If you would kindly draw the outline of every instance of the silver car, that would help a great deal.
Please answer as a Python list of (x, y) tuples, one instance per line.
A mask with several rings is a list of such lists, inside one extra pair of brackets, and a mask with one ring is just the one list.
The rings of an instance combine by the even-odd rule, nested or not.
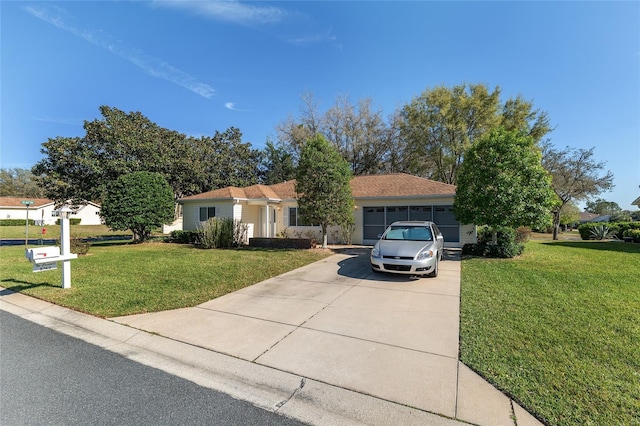
[(443, 256), (444, 238), (435, 223), (428, 221), (399, 221), (391, 224), (382, 235), (371, 251), (370, 259), (373, 272), (385, 272), (410, 275), (426, 275), (434, 277), (438, 275), (438, 265)]

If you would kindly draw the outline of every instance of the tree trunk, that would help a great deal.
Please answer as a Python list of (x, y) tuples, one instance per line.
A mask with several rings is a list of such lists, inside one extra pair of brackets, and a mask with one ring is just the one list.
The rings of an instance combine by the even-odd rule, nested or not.
[(558, 237), (560, 222), (560, 210), (558, 209), (559, 210), (553, 212), (553, 240), (557, 240), (560, 238)]

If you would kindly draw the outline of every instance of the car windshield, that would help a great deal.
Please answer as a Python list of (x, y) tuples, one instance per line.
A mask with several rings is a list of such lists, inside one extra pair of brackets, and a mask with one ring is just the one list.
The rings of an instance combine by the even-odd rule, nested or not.
[(384, 237), (385, 240), (397, 240), (420, 241), (433, 241), (432, 233), (429, 227), (423, 226), (392, 226), (386, 233)]

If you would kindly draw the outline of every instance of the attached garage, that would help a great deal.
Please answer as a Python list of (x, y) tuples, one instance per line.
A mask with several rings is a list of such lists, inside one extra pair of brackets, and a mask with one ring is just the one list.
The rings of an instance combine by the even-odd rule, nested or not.
[(447, 243), (460, 243), (460, 225), (453, 213), (453, 205), (410, 205), (408, 206), (363, 206), (362, 210), (363, 214), (363, 238), (364, 244), (374, 244), (379, 235), (392, 223), (396, 221), (416, 220), (421, 221), (432, 221), (436, 223), (441, 231)]

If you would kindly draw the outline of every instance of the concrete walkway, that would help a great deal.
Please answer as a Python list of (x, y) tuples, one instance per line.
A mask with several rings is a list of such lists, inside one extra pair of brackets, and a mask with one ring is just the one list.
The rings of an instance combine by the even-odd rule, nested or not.
[[(540, 425), (536, 419), (473, 372), (458, 360), (460, 285), (460, 262), (452, 253), (440, 264), (440, 275), (436, 278), (414, 278), (377, 274), (370, 271), (367, 248), (352, 248), (310, 265), (191, 308), (115, 318), (107, 321), (68, 312), (61, 314), (62, 307), (40, 305), (46, 302), (31, 302), (23, 316), (41, 315), (53, 312), (56, 321), (74, 318), (75, 323), (92, 323), (90, 330), (103, 334), (106, 328), (117, 342), (102, 345), (139, 361), (162, 356), (161, 368), (266, 408), (314, 424), (403, 424), (450, 425), (464, 423), (483, 425)], [(2, 292), (0, 307), (25, 308), (24, 296)]]

